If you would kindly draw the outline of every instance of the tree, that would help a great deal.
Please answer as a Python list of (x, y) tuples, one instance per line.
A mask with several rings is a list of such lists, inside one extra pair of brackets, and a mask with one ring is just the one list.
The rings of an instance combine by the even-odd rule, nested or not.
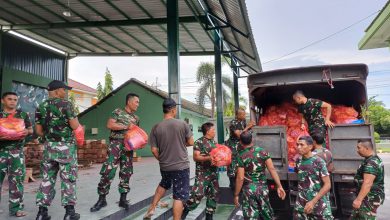
[[(224, 116), (230, 117), (235, 116), (235, 110), (234, 99), (234, 95), (233, 98), (229, 101), (227, 105), (224, 109)], [(240, 94), (239, 97), (239, 107), (246, 109), (247, 104), (248, 104), (246, 99), (244, 97), (240, 97)]]
[[(197, 98), (196, 96), (197, 104), (203, 109), (207, 100), (211, 102), (211, 112), (214, 117), (215, 110), (216, 98), (215, 81), (215, 69), (214, 64), (205, 62), (201, 62), (199, 66), (196, 73), (196, 81), (201, 84), (201, 85), (197, 92)], [(226, 76), (222, 76), (222, 82), (223, 86), (222, 90), (223, 96), (223, 106), (227, 105), (231, 98), (231, 96), (228, 91), (232, 91), (233, 84), (230, 78)]]
[(71, 102), (74, 109), (74, 112), (77, 114), (81, 113), (80, 112), (77, 104), (73, 93), (70, 93), (69, 96), (69, 101)]
[(384, 103), (375, 99), (376, 97), (374, 96), (369, 98), (367, 111), (364, 113), (368, 119), (371, 124), (373, 124), (375, 132), (376, 132), (383, 136), (384, 135), (389, 135), (390, 133), (390, 110), (386, 109)]
[(113, 79), (111, 74), (107, 67), (106, 70), (104, 80), (104, 88), (100, 82), (99, 82), (97, 86), (97, 96), (98, 100), (100, 100), (104, 98), (106, 96), (113, 91)]

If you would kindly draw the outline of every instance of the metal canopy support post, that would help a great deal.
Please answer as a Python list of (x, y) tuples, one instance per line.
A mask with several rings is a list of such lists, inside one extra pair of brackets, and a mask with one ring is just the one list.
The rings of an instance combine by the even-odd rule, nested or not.
[(215, 75), (216, 89), (216, 94), (217, 116), (217, 129), (218, 143), (223, 143), (224, 141), (224, 134), (223, 113), (222, 92), (222, 81), (221, 60), (221, 54), (222, 40), (219, 36), (217, 32), (219, 31), (217, 30), (216, 30), (214, 35), (215, 61), (215, 71), (216, 77)]
[(177, 118), (180, 118), (181, 114), (181, 104), (180, 85), (180, 81), (179, 44), (179, 25), (178, 4), (178, 0), (167, 0), (167, 20), (168, 54), (168, 87), (169, 97), (175, 100), (178, 105)]
[(239, 107), (239, 100), (238, 83), (239, 69), (240, 68), (235, 65), (233, 68), (234, 73), (233, 74), (233, 89), (234, 95), (233, 93), (234, 99), (234, 106), (236, 111)]

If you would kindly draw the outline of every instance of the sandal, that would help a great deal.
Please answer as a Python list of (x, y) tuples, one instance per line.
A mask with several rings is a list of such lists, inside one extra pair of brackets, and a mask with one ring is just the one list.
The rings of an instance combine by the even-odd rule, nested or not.
[(18, 217), (23, 217), (27, 215), (27, 213), (21, 210), (17, 211), (17, 212), (13, 214), (13, 216)]
[(150, 211), (148, 209), (148, 212), (144, 215), (143, 219), (151, 219), (151, 218), (154, 214), (155, 210), (154, 209)]

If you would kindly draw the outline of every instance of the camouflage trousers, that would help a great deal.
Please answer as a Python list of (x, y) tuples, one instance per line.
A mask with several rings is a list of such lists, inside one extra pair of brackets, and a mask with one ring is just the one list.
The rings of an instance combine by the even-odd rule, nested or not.
[(205, 195), (207, 199), (206, 204), (206, 213), (213, 214), (215, 212), (217, 201), (216, 203), (217, 198), (217, 194), (219, 190), (218, 173), (214, 172), (207, 171), (205, 172), (196, 172), (195, 182), (192, 188), (190, 198), (186, 204), (187, 208), (191, 211), (196, 209)]
[(16, 146), (14, 147), (4, 147), (0, 148), (0, 201), (1, 199), (1, 190), (4, 179), (8, 172), (9, 190), (9, 207), (10, 215), (14, 215), (18, 210), (23, 210), (24, 206), (23, 201), (23, 196), (24, 190), (23, 183), (25, 176), (25, 163), (23, 151), (23, 147)]
[(133, 173), (133, 151), (126, 151), (124, 147), (123, 139), (111, 139), (108, 149), (107, 158), (103, 164), (100, 172), (101, 176), (100, 182), (99, 182), (97, 191), (99, 195), (107, 195), (109, 192), (111, 184), (115, 176), (118, 165), (120, 166), (119, 176), (120, 180), (119, 187), (119, 193), (128, 193), (130, 190), (129, 182), (131, 177)]
[(363, 201), (360, 208), (356, 210), (353, 211), (351, 218), (353, 220), (375, 220), (376, 218), (377, 210), (379, 206), (383, 203), (383, 200), (382, 199), (378, 197), (373, 199), (369, 201), (366, 196), (366, 198)]
[(309, 126), (309, 132), (310, 136), (312, 136), (317, 133), (317, 134), (321, 134), (322, 136), (323, 138), (324, 136), (324, 141), (322, 145), (325, 149), (326, 147), (326, 141), (327, 129), (326, 125), (321, 123), (319, 123)]
[(239, 142), (235, 141), (229, 139), (229, 140), (226, 141), (225, 144), (227, 146), (231, 149), (232, 153), (232, 161), (230, 165), (228, 166), (227, 167), (227, 176), (231, 178), (235, 178), (238, 164), (237, 160), (238, 154), (238, 149)]
[(242, 206), (244, 219), (249, 220), (258, 220), (256, 219), (268, 220), (273, 219), (274, 214), (269, 199), (269, 192), (267, 187), (262, 184), (256, 183), (245, 183), (242, 188), (243, 196)]
[(332, 215), (327, 215), (329, 216), (324, 215), (308, 214), (303, 213), (295, 211), (294, 209), (293, 218), (295, 220), (332, 220), (334, 219)]
[(37, 206), (47, 207), (51, 205), (51, 203), (55, 196), (55, 185), (58, 173), (60, 177), (61, 183), (61, 202), (62, 206), (71, 205), (75, 205), (77, 200), (76, 193), (76, 184), (78, 167), (77, 166), (77, 157), (72, 161), (68, 163), (61, 163), (56, 160), (52, 159), (44, 158), (41, 164), (41, 175), (42, 181), (39, 188), (38, 192), (36, 196), (36, 202)]

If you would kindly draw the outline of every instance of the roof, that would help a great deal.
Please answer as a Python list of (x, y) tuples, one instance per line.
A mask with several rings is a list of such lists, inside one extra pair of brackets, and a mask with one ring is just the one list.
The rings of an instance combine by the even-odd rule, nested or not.
[(97, 90), (86, 85), (76, 81), (68, 78), (68, 86), (72, 87), (72, 88), (77, 90), (82, 91), (89, 93), (97, 94)]
[(379, 13), (371, 23), (366, 29), (365, 34), (359, 43), (359, 49), (369, 49), (389, 47), (390, 43), (390, 1), (388, 1)]
[[(69, 56), (120, 55), (135, 55), (140, 56), (167, 55), (167, 19), (166, 0), (81, 0), (63, 1), (57, 0), (23, 1), (2, 0), (0, 4), (0, 30), (9, 31), (14, 31), (66, 52)], [(232, 57), (246, 73), (254, 73), (262, 71), (260, 62), (249, 20), (245, 0), (179, 0), (179, 21), (180, 51), (181, 55), (214, 55), (214, 46), (213, 42), (215, 29), (221, 30), (224, 47), (223, 53)]]
[[(113, 96), (122, 89), (126, 87), (128, 85), (132, 83), (136, 84), (157, 95), (164, 99), (169, 97), (169, 95), (167, 92), (157, 89), (146, 84), (134, 78), (131, 78), (131, 79), (127, 81), (117, 88), (110, 93), (94, 105), (85, 110), (79, 114), (79, 117), (98, 107), (101, 104), (111, 97)], [(189, 110), (208, 117), (211, 117), (211, 110), (206, 108), (202, 108), (198, 105), (185, 99), (181, 99), (181, 104), (182, 108)]]

